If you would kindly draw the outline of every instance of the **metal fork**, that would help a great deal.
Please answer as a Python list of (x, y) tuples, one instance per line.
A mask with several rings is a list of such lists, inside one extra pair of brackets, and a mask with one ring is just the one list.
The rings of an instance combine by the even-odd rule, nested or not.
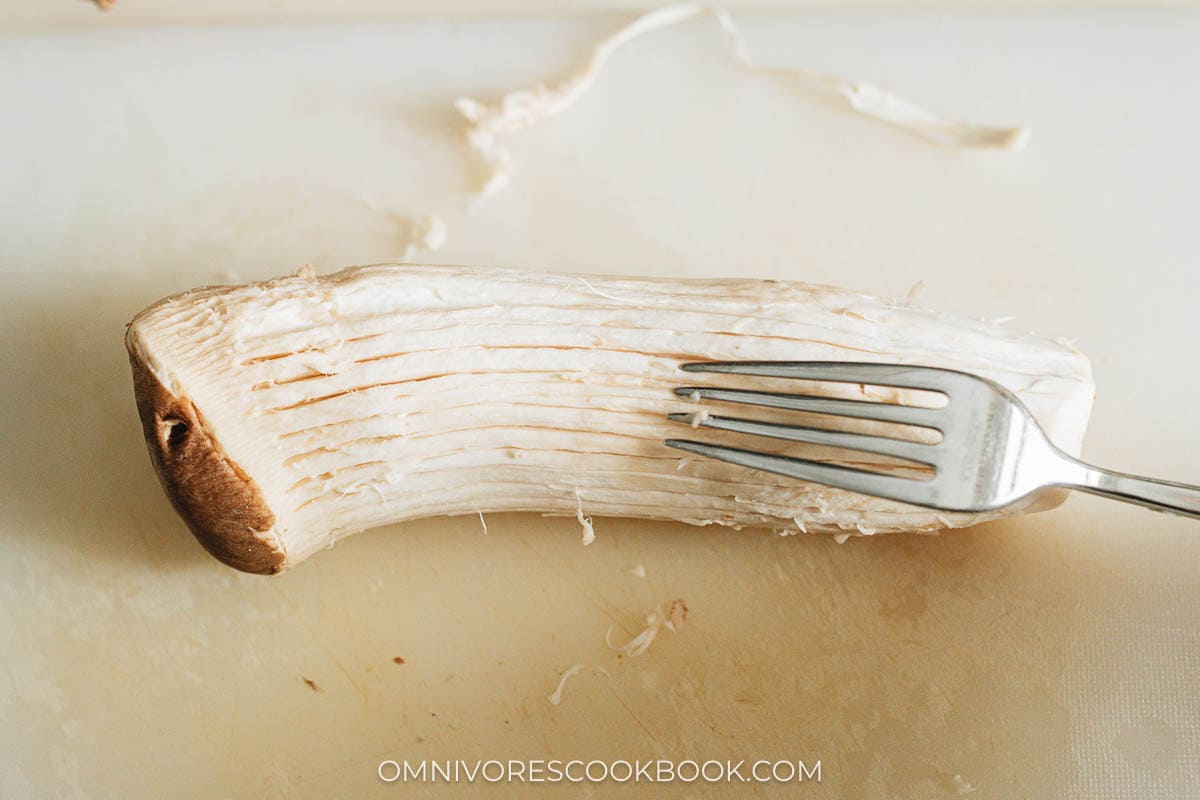
[(684, 397), (796, 410), (937, 429), (943, 437), (934, 445), (885, 437), (728, 417), (677, 413), (668, 418), (706, 427), (895, 457), (934, 467), (933, 477), (925, 480), (687, 440), (669, 439), (664, 444), (695, 454), (845, 490), (947, 511), (980, 512), (999, 509), (1047, 488), (1077, 489), (1178, 515), (1200, 518), (1200, 487), (1112, 472), (1085, 464), (1055, 448), (1021, 402), (1006, 389), (984, 378), (953, 370), (899, 365), (841, 362), (708, 362), (683, 364), (682, 370), (883, 386), (939, 392), (948, 398), (945, 407), (931, 408), (807, 395), (694, 386), (676, 388), (675, 393)]

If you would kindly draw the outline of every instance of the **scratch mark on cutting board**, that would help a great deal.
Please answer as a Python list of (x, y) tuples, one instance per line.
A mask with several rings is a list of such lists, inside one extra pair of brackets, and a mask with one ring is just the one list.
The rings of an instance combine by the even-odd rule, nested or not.
[(327, 652), (334, 663), (346, 678), (349, 683), (357, 692), (365, 705), (368, 701), (367, 693), (363, 687), (355, 680), (333, 652), (327, 649)]
[(695, 698), (697, 703), (708, 718), (708, 726), (710, 731), (716, 736), (727, 739), (735, 739), (738, 737), (734, 734), (724, 733), (718, 730), (718, 724), (714, 714), (702, 696), (703, 686), (695, 694)]
[(354, 759), (350, 761), (340, 763), (328, 769), (305, 776), (296, 776), (291, 786), (293, 788), (312, 783), (333, 774), (353, 768), (357, 769), (369, 765), (377, 765), (381, 761), (395, 756), (395, 749), (389, 749), (367, 757)]
[(650, 737), (651, 741), (657, 744), (661, 743), (659, 738), (637, 715), (629, 704), (625, 700), (614, 687), (613, 694), (624, 709), (628, 712), (630, 716), (646, 734)]
[[(278, 586), (272, 587), (283, 602), (295, 612), (294, 616), (298, 619), (308, 632), (312, 641), (320, 643), (321, 639), (316, 630), (309, 623), (304, 614), (300, 613), (296, 604)], [(341, 672), (360, 697), (365, 705), (368, 701), (367, 692), (353, 677), (337, 657), (332, 649), (322, 642), (322, 646), (326, 653)]]

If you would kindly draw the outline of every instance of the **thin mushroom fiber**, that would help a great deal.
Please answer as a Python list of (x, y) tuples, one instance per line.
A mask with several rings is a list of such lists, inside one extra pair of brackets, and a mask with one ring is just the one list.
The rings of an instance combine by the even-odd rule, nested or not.
[[(978, 124), (936, 113), (879, 86), (816, 70), (786, 66), (769, 66), (757, 62), (730, 14), (718, 6), (699, 3), (677, 3), (642, 14), (594, 45), (586, 62), (565, 78), (511, 91), (490, 104), (465, 95), (454, 101), (454, 107), (466, 122), (465, 142), (483, 167), (471, 209), (483, 198), (493, 196), (505, 189), (516, 172), (516, 161), (503, 142), (507, 136), (536, 126), (570, 109), (588, 93), (615, 53), (637, 38), (693, 19), (711, 17), (717, 22), (736, 61), (748, 70), (798, 88), (835, 98), (850, 111), (917, 135), (933, 143), (949, 147), (1021, 150), (1031, 135), (1027, 127), (1003, 127)], [(398, 261), (407, 263), (441, 249), (447, 238), (446, 221), (442, 214), (411, 215), (382, 205), (368, 195), (361, 200), (368, 208), (387, 214), (396, 223), (401, 251)]]
[(853, 112), (915, 134), (935, 144), (953, 147), (1021, 150), (1031, 135), (1027, 127), (1003, 127), (978, 124), (936, 113), (881, 86), (811, 69), (762, 65), (753, 58), (745, 40), (729, 13), (717, 5), (687, 2), (667, 5), (643, 14), (595, 44), (585, 62), (567, 77), (507, 93), (491, 104), (471, 97), (460, 97), (454, 105), (467, 124), (465, 135), (467, 145), (475, 152), (485, 169), (476, 193), (481, 199), (506, 189), (516, 171), (515, 159), (501, 141), (506, 136), (535, 126), (570, 109), (587, 94), (612, 56), (627, 44), (647, 34), (701, 17), (712, 17), (719, 26), (735, 59), (747, 69), (837, 99)]
[[(696, 402), (671, 391), (682, 383), (737, 385), (736, 377), (681, 373), (681, 363), (706, 360), (840, 360), (907, 363), (964, 370), (991, 379), (1017, 394), (1059, 447), (1078, 453), (1094, 390), (1087, 359), (1067, 343), (828, 286), (750, 279), (692, 280), (591, 276), (466, 267), (377, 264), (319, 277), (310, 270), (264, 283), (196, 289), (164, 299), (138, 314), (126, 332), (137, 402), (153, 464), (170, 499), (202, 544), (225, 563), (250, 572), (275, 573), (360, 530), (423, 517), (529, 511), (574, 518), (629, 517), (812, 533), (936, 532), (1032, 508), (978, 515), (940, 513), (701, 459), (682, 459), (662, 442), (684, 430), (698, 438), (715, 435), (666, 420), (667, 413), (698, 413)], [(916, 393), (872, 387), (752, 379), (755, 387), (919, 403)], [(754, 445), (825, 461), (845, 461), (844, 453), (760, 438)], [(901, 474), (912, 467), (857, 453), (855, 464)]]

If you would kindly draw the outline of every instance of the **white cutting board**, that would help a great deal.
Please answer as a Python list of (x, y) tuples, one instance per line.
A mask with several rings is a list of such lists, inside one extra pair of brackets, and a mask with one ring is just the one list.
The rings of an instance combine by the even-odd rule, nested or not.
[[(33, 28), (56, 26), (117, 27), (150, 24), (197, 24), (276, 21), (339, 21), (388, 20), (439, 17), (471, 18), (506, 16), (580, 16), (604, 13), (642, 13), (665, 5), (654, 0), (337, 0), (172, 0), (115, 0), (107, 12), (101, 11), (95, 0), (0, 0), (0, 27)], [(724, 0), (718, 5), (731, 11), (757, 12), (842, 9), (905, 10), (921, 5), (945, 10), (995, 8), (995, 0), (925, 0), (919, 3), (909, 0)], [(1008, 8), (1084, 7), (1089, 8), (1118, 8), (1128, 6), (1131, 0), (1007, 0)], [(1195, 7), (1198, 0), (1154, 0), (1157, 7)]]
[[(450, 101), (464, 91), (484, 97), (562, 72), (614, 21), (425, 23), (323, 28), (150, 28), (0, 38), (0, 327), (0, 797), (388, 797), (404, 791), (375, 777), (381, 759), (530, 758), (820, 759), (822, 785), (757, 787), (757, 796), (957, 798), (956, 773), (983, 798), (1184, 798), (1200, 792), (1200, 525), (1082, 496), (1057, 511), (935, 538), (884, 537), (847, 541), (596, 519), (597, 542), (584, 549), (575, 521), (514, 516), (437, 519), (357, 536), (276, 579), (237, 574), (203, 554), (168, 506), (144, 453), (122, 346), (123, 323), (148, 302), (191, 285), (396, 258), (400, 240), (390, 216), (364, 206), (365, 193), (404, 212), (444, 212), (450, 240), (434, 261), (665, 275), (750, 275), (832, 282), (893, 296), (926, 279), (925, 304), (955, 313), (1017, 317), (1011, 325), (1071, 337), (1092, 357), (1099, 391), (1085, 455), (1109, 466), (1200, 482), (1195, 406), (1198, 275), (1200, 15), (837, 15), (745, 19), (745, 33), (762, 61), (823, 68), (885, 84), (929, 106), (981, 121), (1032, 125), (1032, 143), (1023, 154), (945, 151), (740, 70), (708, 22), (657, 34), (620, 53), (590, 96), (570, 113), (512, 140), (520, 171), (510, 191), (465, 213), (470, 173)], [(692, 611), (679, 635), (664, 634), (642, 657), (617, 659), (603, 641), (610, 624), (619, 640), (639, 631), (644, 610), (679, 597)], [(521, 786), (407, 786), (416, 796), (524, 796)], [(744, 786), (654, 786), (662, 797), (744, 796)], [(567, 667), (598, 663), (567, 684), (559, 707), (546, 700)], [(622, 796), (612, 785), (559, 787), (572, 796)]]

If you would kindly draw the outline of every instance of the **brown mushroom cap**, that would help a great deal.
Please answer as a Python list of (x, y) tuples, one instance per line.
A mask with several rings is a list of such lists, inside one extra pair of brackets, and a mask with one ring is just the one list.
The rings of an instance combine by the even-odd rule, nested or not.
[(241, 571), (260, 574), (275, 574), (283, 568), (286, 556), (262, 534), (272, 530), (275, 519), (258, 486), (238, 465), (227, 456), (198, 411), (188, 398), (175, 396), (159, 381), (133, 347), (129, 348), (136, 401), (152, 463), (163, 487), (174, 507), (204, 548), (222, 562)]

